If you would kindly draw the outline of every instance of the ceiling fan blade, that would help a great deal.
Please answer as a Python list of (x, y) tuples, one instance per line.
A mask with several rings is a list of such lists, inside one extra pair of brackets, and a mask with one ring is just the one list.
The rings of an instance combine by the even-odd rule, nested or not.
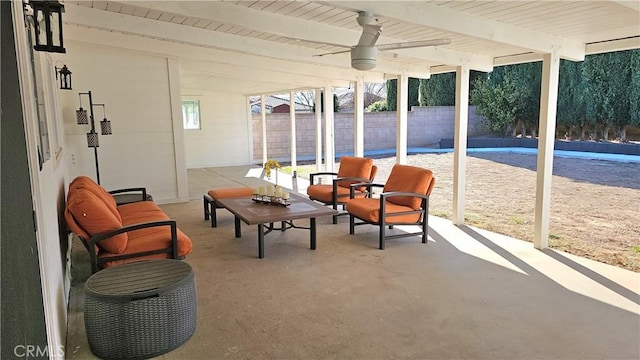
[(410, 48), (423, 47), (443, 45), (451, 44), (449, 39), (433, 39), (431, 40), (416, 41), (397, 43), (379, 45), (377, 46), (378, 50), (382, 51), (389, 50), (406, 49)]
[(381, 25), (363, 25), (363, 32), (358, 42), (359, 47), (360, 46), (370, 47), (374, 46), (379, 37), (381, 33)]
[(350, 49), (344, 50), (333, 52), (320, 54), (314, 55), (312, 56), (320, 57), (328, 55), (333, 55), (337, 54), (346, 53), (351, 51), (351, 47)]

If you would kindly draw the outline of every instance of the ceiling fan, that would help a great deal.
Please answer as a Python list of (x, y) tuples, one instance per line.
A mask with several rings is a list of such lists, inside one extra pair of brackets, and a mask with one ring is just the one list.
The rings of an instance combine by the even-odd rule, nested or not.
[(450, 43), (450, 39), (437, 39), (386, 44), (375, 46), (376, 43), (382, 31), (382, 26), (378, 24), (378, 19), (374, 17), (372, 13), (367, 11), (360, 11), (356, 20), (363, 29), (363, 31), (357, 45), (352, 46), (349, 50), (340, 51), (316, 55), (314, 56), (323, 56), (351, 52), (351, 65), (354, 69), (361, 70), (370, 70), (376, 67), (377, 50), (382, 51), (441, 45), (445, 45)]

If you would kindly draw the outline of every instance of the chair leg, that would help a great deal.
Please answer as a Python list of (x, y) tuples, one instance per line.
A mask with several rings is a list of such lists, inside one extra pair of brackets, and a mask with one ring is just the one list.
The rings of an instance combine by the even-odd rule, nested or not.
[(428, 223), (429, 209), (428, 211), (429, 203), (427, 198), (426, 202), (425, 211), (423, 215), (422, 232), (423, 232), (422, 237), (422, 243), (427, 243), (428, 237)]
[[(338, 217), (337, 215), (333, 215), (333, 224), (337, 224), (338, 222)], [(333, 205), (333, 209), (337, 211), (337, 205), (335, 202)]]
[(422, 233), (423, 231), (422, 238), (422, 243), (425, 243), (426, 245), (428, 238), (428, 213), (424, 213), (424, 218), (422, 226)]
[(206, 196), (203, 196), (203, 200), (204, 214), (204, 220), (209, 220), (209, 206)]
[(353, 235), (355, 232), (355, 220), (353, 215), (349, 214), (349, 219), (350, 217), (349, 224), (349, 233)]
[(210, 215), (211, 219), (211, 227), (216, 228), (217, 226), (216, 205), (215, 200), (210, 203), (211, 211)]
[(380, 250), (384, 250), (385, 248), (385, 228), (384, 224), (381, 224), (379, 227), (379, 248)]

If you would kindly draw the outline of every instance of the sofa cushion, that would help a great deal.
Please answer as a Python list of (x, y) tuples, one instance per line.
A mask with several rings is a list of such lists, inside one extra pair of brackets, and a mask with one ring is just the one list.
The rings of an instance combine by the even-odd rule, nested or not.
[(146, 222), (160, 220), (168, 220), (169, 218), (159, 206), (153, 202), (149, 201), (140, 201), (138, 202), (130, 203), (118, 206), (117, 210), (122, 218), (122, 222), (124, 226)]
[[(72, 217), (72, 222), (68, 224), (72, 231), (81, 236), (91, 237), (106, 232), (121, 228), (123, 224), (119, 218), (110, 210), (108, 205), (92, 191), (85, 188), (80, 187), (69, 193), (67, 201), (67, 207), (68, 211)], [(113, 253), (123, 253), (127, 247), (128, 237), (127, 233), (122, 233), (99, 242), (98, 245), (103, 250)], [(78, 225), (83, 231), (76, 231), (79, 229), (74, 229), (74, 225)]]
[[(431, 185), (433, 178), (432, 171), (417, 167), (405, 165), (395, 164), (384, 187), (384, 192), (393, 192), (395, 191), (410, 192), (426, 195)], [(409, 207), (413, 209), (421, 208), (422, 198), (410, 197), (400, 197), (392, 197), (388, 198), (388, 202)]]
[[(147, 228), (128, 232), (129, 238), (127, 249), (122, 254), (130, 254), (159, 249), (165, 249), (171, 246), (171, 234), (169, 225), (159, 227)], [(188, 236), (179, 229), (177, 229), (178, 257), (187, 256), (192, 250), (192, 243)], [(158, 254), (150, 255), (129, 259), (110, 261), (105, 262), (103, 266), (108, 267), (133, 261), (156, 258), (171, 258), (171, 253), (162, 253)], [(120, 255), (107, 252), (101, 252), (99, 256), (102, 259), (106, 259), (111, 256)]]
[(104, 201), (107, 206), (112, 213), (121, 221), (120, 216), (116, 209), (117, 206), (115, 198), (110, 194), (101, 186), (99, 185), (90, 178), (86, 176), (78, 176), (70, 183), (68, 193), (71, 194), (77, 189), (83, 188), (91, 192), (99, 198)]

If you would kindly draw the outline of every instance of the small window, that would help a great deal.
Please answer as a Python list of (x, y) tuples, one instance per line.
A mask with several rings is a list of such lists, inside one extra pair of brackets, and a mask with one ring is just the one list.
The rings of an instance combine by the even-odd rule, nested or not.
[(182, 103), (183, 125), (184, 129), (190, 130), (193, 129), (200, 130), (200, 123), (199, 100), (183, 100)]

